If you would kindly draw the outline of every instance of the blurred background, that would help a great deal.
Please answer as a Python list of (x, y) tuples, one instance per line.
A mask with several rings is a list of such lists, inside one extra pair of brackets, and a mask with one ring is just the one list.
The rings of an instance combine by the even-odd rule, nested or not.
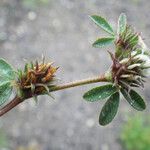
[[(48, 61), (50, 60), (54, 61), (56, 66), (60, 66), (57, 76), (61, 79), (60, 83), (85, 78), (103, 73), (110, 66), (111, 62), (106, 51), (112, 49), (96, 49), (91, 46), (92, 42), (98, 37), (102, 36), (103, 32), (87, 17), (92, 14), (102, 15), (107, 18), (114, 28), (117, 24), (117, 18), (121, 12), (125, 12), (128, 17), (128, 23), (136, 27), (137, 32), (142, 31), (142, 35), (145, 39), (148, 46), (150, 46), (150, 16), (149, 10), (150, 6), (150, 1), (148, 0), (62, 0), (0, 0), (0, 56), (4, 58), (16, 68), (22, 68), (27, 61), (41, 59), (42, 54), (45, 55)], [(101, 127), (98, 123), (98, 119), (99, 113), (104, 102), (92, 103), (85, 102), (82, 97), (83, 93), (96, 85), (90, 85), (66, 90), (53, 93), (55, 100), (52, 100), (50, 97), (44, 96), (39, 97), (39, 101), (37, 104), (31, 99), (25, 102), (0, 118), (0, 150), (150, 150), (150, 118), (146, 117), (150, 114), (150, 107), (149, 103), (150, 93), (150, 80), (146, 82), (145, 89), (141, 91), (147, 101), (147, 110), (138, 114), (130, 107), (126, 101), (121, 102), (118, 114), (112, 123), (105, 127)]]

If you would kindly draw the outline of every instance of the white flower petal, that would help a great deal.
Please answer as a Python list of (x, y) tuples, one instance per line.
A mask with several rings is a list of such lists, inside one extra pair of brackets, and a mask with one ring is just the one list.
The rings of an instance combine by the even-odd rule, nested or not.
[(137, 75), (135, 75), (134, 78), (135, 80), (140, 79), (141, 79), (141, 76)]
[(132, 76), (128, 74), (124, 74), (124, 75), (119, 76), (122, 78), (130, 78)]
[(137, 51), (132, 51), (131, 53), (131, 57), (135, 56), (137, 53)]
[(120, 63), (123, 64), (127, 63), (129, 60), (129, 58), (125, 58), (121, 60)]
[(141, 64), (134, 64), (129, 66), (128, 65), (128, 69), (133, 69), (133, 68), (141, 66)]
[(143, 65), (144, 68), (146, 68), (150, 67), (150, 60), (148, 61), (146, 61)]
[(137, 55), (133, 58), (135, 59), (139, 59), (143, 61), (150, 61), (150, 57), (146, 55), (142, 54), (138, 54), (140, 55)]

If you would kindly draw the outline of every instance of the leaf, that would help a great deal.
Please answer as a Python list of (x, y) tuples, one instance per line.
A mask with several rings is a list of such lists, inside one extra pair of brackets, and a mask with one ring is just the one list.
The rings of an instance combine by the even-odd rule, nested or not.
[(12, 92), (12, 86), (11, 88), (10, 83), (5, 83), (7, 84), (2, 84), (4, 85), (0, 86), (0, 106), (6, 102), (9, 98)]
[(119, 92), (117, 92), (112, 95), (111, 96), (107, 101), (103, 107), (100, 114), (99, 118), (99, 122), (101, 126), (102, 125), (104, 126), (108, 124), (113, 120), (117, 113), (119, 104)]
[(107, 84), (109, 85), (106, 85), (94, 88), (84, 94), (83, 97), (86, 101), (88, 101), (92, 102), (104, 99), (110, 96), (116, 92), (117, 90), (117, 88), (111, 84)]
[(0, 59), (0, 78), (2, 78), (8, 81), (16, 79), (15, 78), (15, 73), (13, 69), (10, 65), (10, 64), (7, 63), (4, 59)]
[(95, 21), (93, 22), (100, 27), (105, 31), (110, 34), (114, 36), (114, 32), (112, 28), (108, 22), (103, 18), (101, 16), (93, 15), (89, 17), (93, 20), (91, 21)]
[(112, 44), (114, 40), (114, 38), (109, 37), (107, 38), (101, 38), (95, 41), (93, 44), (94, 47), (99, 48)]
[(0, 106), (6, 102), (9, 98), (12, 92), (12, 90), (11, 81), (15, 79), (15, 73), (13, 69), (4, 59), (0, 59)]
[(127, 89), (123, 89), (122, 87), (121, 92), (122, 93), (124, 97), (133, 108), (139, 111), (143, 111), (146, 107), (146, 105), (143, 99), (138, 93), (133, 90), (130, 90), (129, 93)]
[(125, 30), (127, 25), (127, 21), (126, 16), (123, 12), (122, 14), (120, 14), (118, 21), (118, 34), (122, 34)]
[(1, 77), (0, 75), (0, 86), (4, 85), (11, 82), (10, 81), (7, 77)]

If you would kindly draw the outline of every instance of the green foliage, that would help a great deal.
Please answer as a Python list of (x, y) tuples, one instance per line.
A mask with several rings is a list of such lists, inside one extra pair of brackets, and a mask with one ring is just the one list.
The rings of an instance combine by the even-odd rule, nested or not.
[(7, 81), (10, 81), (15, 79), (15, 73), (13, 69), (10, 65), (10, 64), (7, 63), (4, 59), (0, 59), (0, 77)]
[(117, 92), (112, 95), (110, 97), (105, 104), (102, 109), (99, 117), (99, 121), (100, 125), (104, 125), (102, 126), (109, 124), (114, 118), (117, 113), (118, 108), (119, 104), (119, 98), (120, 100), (119, 96), (119, 92)]
[(95, 101), (102, 100), (106, 98), (107, 98), (113, 94), (117, 91), (116, 87), (111, 84), (107, 84), (109, 85), (106, 85), (94, 88), (84, 94), (83, 97), (86, 101), (94, 102)]
[(122, 34), (126, 29), (127, 23), (126, 15), (123, 13), (119, 16), (118, 23), (118, 34)]
[(139, 111), (143, 111), (146, 107), (146, 105), (143, 99), (136, 91), (132, 90), (131, 90), (128, 92), (125, 88), (124, 90), (122, 87), (121, 92), (126, 100), (127, 100), (132, 107)]
[(123, 146), (126, 150), (149, 150), (150, 148), (150, 118), (143, 115), (138, 115), (129, 119), (128, 121), (123, 127), (120, 138)]
[(12, 81), (15, 80), (15, 73), (13, 69), (4, 59), (0, 59), (0, 105), (1, 105), (6, 102), (9, 98), (12, 92)]
[(93, 22), (105, 31), (110, 34), (114, 36), (114, 32), (111, 26), (105, 19), (100, 16), (94, 15), (93, 15), (89, 17), (93, 20), (91, 21), (95, 21)]
[(116, 115), (119, 103), (119, 92), (118, 94), (116, 86), (111, 85), (113, 84), (109, 84), (107, 85), (106, 85), (94, 88), (84, 94), (83, 98), (87, 101), (93, 102), (95, 101), (102, 100), (108, 98), (108, 99), (103, 108), (102, 109), (101, 113), (100, 114), (99, 121), (100, 125), (106, 125), (110, 123), (113, 119), (115, 116)]
[[(83, 97), (86, 101), (93, 102), (100, 100), (104, 100), (104, 99), (108, 98), (107, 102), (105, 104), (102, 109), (99, 117), (99, 121), (100, 125), (106, 125), (110, 123), (114, 118), (117, 112), (119, 104), (120, 99), (119, 96), (119, 90), (117, 87), (112, 85), (113, 84), (107, 84), (109, 85), (99, 86), (101, 87), (96, 87), (90, 90), (83, 95)], [(120, 90), (123, 95), (125, 98), (129, 103), (132, 107), (139, 111), (143, 111), (146, 107), (145, 103), (143, 99), (136, 91), (132, 90), (128, 91), (127, 89), (123, 88), (120, 89)]]
[[(120, 14), (118, 21), (117, 33), (115, 33), (111, 26), (106, 20), (106, 19), (100, 16), (94, 15), (90, 16), (90, 17), (94, 23), (100, 27), (102, 29), (111, 35), (111, 37), (106, 37), (100, 38), (93, 43), (93, 46), (97, 48), (100, 48), (108, 45), (113, 43), (115, 44), (117, 44), (116, 51), (116, 55), (122, 55), (122, 49), (126, 49), (135, 47), (137, 45), (138, 41), (138, 34), (136, 33), (134, 33), (133, 29), (129, 26), (127, 25), (127, 21), (126, 16), (124, 13)], [(127, 53), (129, 53), (128, 50)], [(124, 45), (126, 44), (127, 46)], [(116, 40), (116, 43), (115, 42)]]
[(93, 46), (97, 48), (100, 48), (105, 46), (108, 45), (112, 44), (114, 42), (114, 38), (109, 38), (111, 37), (107, 38), (100, 38), (93, 43)]
[(0, 106), (6, 102), (9, 98), (12, 92), (12, 85), (11, 87), (9, 83), (7, 83), (0, 86)]

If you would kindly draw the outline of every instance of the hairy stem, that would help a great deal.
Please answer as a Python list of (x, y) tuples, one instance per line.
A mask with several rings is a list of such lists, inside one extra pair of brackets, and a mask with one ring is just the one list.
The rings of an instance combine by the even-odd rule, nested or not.
[(100, 82), (106, 82), (107, 80), (104, 75), (101, 75), (101, 76), (90, 78), (81, 80), (75, 81), (60, 85), (54, 87), (50, 89), (50, 92), (61, 90), (73, 87), (80, 86), (87, 84), (95, 83)]
[[(52, 88), (50, 88), (50, 92), (52, 92), (65, 89), (73, 87), (80, 86), (84, 85), (89, 84), (100, 82), (108, 82), (108, 80), (104, 77), (106, 76), (102, 75), (101, 76), (90, 78), (81, 80), (75, 81), (60, 85), (56, 86)], [(10, 102), (2, 108), (0, 110), (0, 116), (4, 115), (6, 113), (18, 105), (25, 100), (32, 97), (32, 94), (30, 93), (29, 92), (25, 99), (23, 99), (17, 96)]]

